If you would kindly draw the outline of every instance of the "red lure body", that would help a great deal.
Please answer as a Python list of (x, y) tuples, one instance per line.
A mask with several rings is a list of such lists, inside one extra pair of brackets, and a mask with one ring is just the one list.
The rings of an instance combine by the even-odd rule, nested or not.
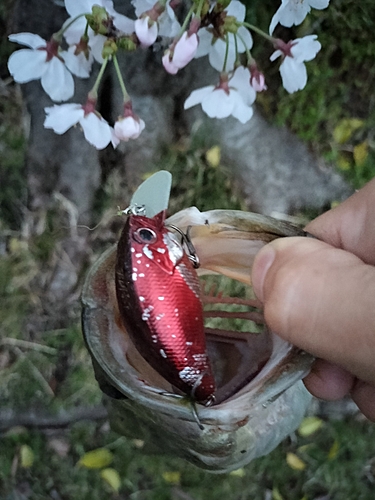
[(196, 272), (178, 240), (164, 225), (165, 210), (151, 218), (140, 215), (129, 215), (118, 244), (116, 270), (116, 292), (122, 321), (137, 349), (150, 365), (174, 386), (198, 401), (205, 402), (210, 400), (215, 390), (215, 383), (207, 356), (199, 282)]

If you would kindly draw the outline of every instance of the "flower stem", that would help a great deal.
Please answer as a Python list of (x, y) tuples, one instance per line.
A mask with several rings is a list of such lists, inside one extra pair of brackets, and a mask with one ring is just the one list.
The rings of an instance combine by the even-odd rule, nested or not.
[(224, 59), (223, 66), (223, 72), (226, 72), (226, 68), (228, 56), (229, 50), (229, 37), (228, 33), (226, 33), (226, 37), (225, 39), (226, 43), (226, 47)]
[(273, 43), (274, 43), (275, 39), (275, 38), (269, 35), (265, 32), (257, 27), (249, 23), (245, 22), (242, 23), (242, 25), (259, 34), (260, 35), (264, 38)]
[(192, 6), (189, 11), (185, 18), (178, 36), (177, 37), (179, 40), (185, 31), (192, 15), (193, 15), (194, 11), (194, 6)]
[(126, 103), (130, 101), (130, 97), (126, 89), (124, 81), (121, 72), (116, 55), (113, 55), (113, 61), (115, 69), (123, 95), (124, 103)]
[(106, 67), (108, 62), (108, 58), (109, 57), (105, 58), (103, 62), (98, 75), (95, 82), (93, 87), (89, 93), (90, 97), (94, 99), (98, 98), (97, 97), (97, 92), (102, 78)]
[(250, 50), (247, 46), (242, 36), (237, 33), (238, 38), (239, 38), (243, 45), (245, 49), (248, 62), (252, 61), (253, 59), (251, 55)]

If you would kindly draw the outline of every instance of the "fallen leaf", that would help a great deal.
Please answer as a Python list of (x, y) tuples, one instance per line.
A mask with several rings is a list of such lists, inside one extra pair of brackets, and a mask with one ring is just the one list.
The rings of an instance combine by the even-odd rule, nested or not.
[(274, 487), (272, 491), (272, 500), (284, 500), (277, 487)]
[(219, 166), (221, 158), (221, 151), (220, 146), (216, 145), (207, 150), (205, 156), (207, 162), (211, 167), (215, 168)]
[(306, 463), (297, 456), (296, 454), (289, 452), (286, 456), (286, 461), (287, 463), (292, 469), (297, 470), (304, 470), (306, 467)]
[(121, 481), (120, 477), (118, 473), (115, 469), (111, 468), (104, 468), (100, 473), (100, 477), (111, 487), (113, 491), (115, 491), (117, 494), (121, 486)]
[(111, 463), (113, 459), (113, 455), (108, 449), (104, 448), (99, 448), (88, 452), (83, 455), (78, 462), (77, 465), (92, 469), (102, 468), (107, 466)]
[(70, 449), (70, 445), (69, 441), (61, 438), (50, 438), (48, 441), (48, 445), (50, 449), (54, 451), (59, 457), (66, 457), (68, 454)]
[(166, 471), (162, 473), (162, 476), (165, 481), (170, 484), (178, 485), (180, 484), (181, 474), (179, 471)]
[(353, 154), (355, 165), (358, 167), (364, 164), (364, 163), (368, 157), (368, 145), (367, 141), (365, 141), (355, 146), (353, 150)]
[(335, 128), (333, 132), (333, 137), (336, 143), (343, 144), (349, 140), (355, 131), (362, 127), (364, 123), (362, 120), (355, 118), (347, 118), (339, 121)]
[(245, 470), (242, 468), (240, 468), (230, 472), (230, 475), (233, 476), (240, 477), (244, 477), (246, 474)]
[(307, 417), (303, 419), (298, 429), (298, 433), (303, 437), (307, 437), (313, 434), (321, 428), (324, 422), (320, 418), (313, 416), (309, 417)]
[(20, 449), (20, 463), (21, 467), (25, 468), (29, 468), (33, 465), (34, 459), (34, 453), (32, 449), (27, 445), (22, 445)]
[(332, 460), (335, 459), (338, 453), (339, 449), (339, 444), (338, 440), (335, 440), (330, 449), (327, 456), (328, 460)]

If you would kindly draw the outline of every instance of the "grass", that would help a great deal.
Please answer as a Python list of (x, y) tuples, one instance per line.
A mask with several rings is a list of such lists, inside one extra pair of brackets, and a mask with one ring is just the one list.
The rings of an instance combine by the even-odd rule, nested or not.
[[(141, 442), (119, 438), (104, 421), (77, 423), (65, 429), (33, 430), (18, 426), (0, 437), (0, 498), (12, 500), (87, 500), (114, 498), (137, 500), (266, 500), (314, 500), (321, 498), (332, 500), (373, 500), (375, 478), (375, 426), (358, 417), (336, 421), (325, 421), (319, 431), (308, 437), (295, 434), (267, 456), (259, 459), (234, 474), (214, 476), (173, 457), (146, 455)], [(45, 232), (31, 242), (26, 241), (20, 230), (26, 196), (24, 161), (26, 143), (22, 123), (22, 104), (19, 91), (8, 82), (4, 62), (10, 51), (3, 39), (0, 43), (1, 74), (0, 125), (1, 172), (0, 213), (0, 412), (10, 408), (25, 413), (37, 408), (54, 413), (60, 410), (99, 404), (101, 397), (81, 335), (78, 315), (73, 314), (67, 327), (51, 331), (31, 285), (41, 268), (50, 258), (54, 245), (54, 213), (48, 214)], [(307, 64), (309, 79), (305, 91), (290, 96), (281, 87), (277, 67), (267, 63), (271, 47), (253, 52), (264, 69), (269, 71), (269, 92), (258, 97), (265, 116), (279, 124), (285, 124), (340, 170), (355, 187), (359, 187), (375, 175), (374, 111), (375, 55), (373, 0), (332, 0), (329, 10), (313, 12), (309, 21), (294, 29), (293, 38), (312, 32), (318, 33), (323, 48), (315, 60)], [(203, 210), (215, 208), (245, 208), (228, 167), (221, 163), (215, 144), (201, 136), (190, 139), (165, 152), (164, 165), (173, 172), (172, 211), (194, 204)], [(104, 447), (113, 451), (113, 462), (108, 466), (118, 472), (121, 484), (118, 493), (100, 476), (101, 469), (89, 469), (77, 466), (79, 460), (87, 451)], [(271, 1), (252, 0), (248, 2), (248, 19), (266, 29), (275, 6)], [(110, 178), (107, 188), (107, 206), (116, 207), (116, 194), (110, 187)], [(40, 317), (40, 329), (31, 328), (26, 320), (32, 312)], [(5, 20), (11, 1), (0, 6), (0, 19)], [(302, 461), (289, 465), (291, 452)], [(353, 120), (360, 120), (360, 127), (351, 127)], [(29, 464), (22, 456), (29, 449)]]

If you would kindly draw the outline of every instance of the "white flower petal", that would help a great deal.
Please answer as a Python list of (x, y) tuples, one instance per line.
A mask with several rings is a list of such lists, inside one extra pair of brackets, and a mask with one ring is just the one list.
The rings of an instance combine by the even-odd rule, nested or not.
[[(85, 30), (86, 25), (87, 21), (84, 17), (78, 19), (70, 26), (64, 32), (64, 37), (69, 45), (77, 44), (80, 40)], [(71, 17), (64, 22), (63, 28), (69, 24), (74, 19)]]
[(230, 88), (236, 89), (239, 94), (245, 105), (251, 105), (255, 101), (256, 97), (256, 93), (254, 89), (250, 83), (250, 79), (251, 75), (249, 69), (241, 66), (235, 70), (233, 77), (229, 80), (229, 84)]
[(99, 0), (65, 0), (65, 8), (71, 17), (75, 17), (81, 14), (86, 13), (91, 13), (93, 5), (97, 4), (102, 6), (102, 2)]
[(206, 97), (208, 95), (213, 91), (215, 87), (211, 85), (193, 91), (190, 95), (186, 100), (184, 104), (184, 109), (188, 109), (202, 102)]
[(307, 82), (307, 73), (305, 65), (302, 63), (298, 63), (292, 58), (286, 57), (280, 66), (280, 73), (282, 78), (282, 82), (284, 87), (289, 93), (293, 93), (304, 88)]
[(131, 34), (135, 31), (135, 27), (134, 25), (135, 21), (125, 16), (114, 11), (114, 14), (112, 14), (114, 19), (114, 24), (117, 29), (123, 33), (127, 34)]
[(47, 52), (43, 50), (22, 49), (12, 53), (8, 61), (8, 68), (15, 81), (19, 83), (26, 83), (41, 78), (46, 69), (46, 62)]
[(168, 1), (166, 7), (166, 12), (162, 13), (158, 20), (159, 32), (160, 36), (164, 36), (173, 38), (179, 34), (181, 27), (180, 23), (177, 20), (174, 11), (170, 6)]
[(294, 25), (298, 25), (301, 24), (311, 9), (306, 0), (302, 1), (298, 0), (292, 0), (280, 8), (280, 13), (279, 20), (280, 24), (286, 27), (290, 27)]
[[(209, 53), (209, 61), (211, 65), (215, 69), (220, 72), (223, 71), (223, 67), (225, 58), (226, 48), (226, 41), (217, 38)], [(234, 36), (231, 34), (229, 34), (229, 43), (225, 71), (230, 71), (234, 68), (234, 64), (236, 59), (236, 53), (234, 40)]]
[(246, 8), (244, 4), (237, 0), (232, 0), (231, 2), (225, 10), (229, 16), (233, 16), (239, 21), (244, 21), (246, 13)]
[(227, 117), (231, 115), (234, 105), (233, 99), (230, 93), (229, 95), (222, 89), (216, 89), (206, 97), (202, 102), (202, 108), (209, 117), (214, 118), (219, 118), (219, 119)]
[(99, 35), (89, 35), (89, 45), (91, 49), (92, 54), (96, 61), (102, 64), (104, 60), (102, 56), (103, 47), (105, 42), (108, 39), (103, 35), (97, 34)]
[(135, 13), (137, 17), (141, 17), (139, 16), (146, 11), (151, 9), (156, 2), (156, 0), (132, 0), (132, 4), (135, 8)]
[(280, 16), (280, 9), (283, 7), (281, 6), (276, 12), (272, 18), (271, 21), (269, 28), (269, 34), (272, 35), (274, 30), (276, 26), (279, 22)]
[(250, 120), (253, 115), (253, 110), (251, 106), (246, 106), (245, 104), (238, 102), (234, 107), (231, 114), (243, 124)]
[(111, 141), (112, 137), (111, 128), (107, 122), (103, 118), (99, 117), (94, 113), (89, 113), (80, 120), (84, 135), (87, 141), (98, 149), (104, 149)]
[(196, 54), (195, 53), (195, 58), (198, 58), (206, 55), (209, 54), (211, 47), (213, 37), (211, 33), (205, 28), (202, 28), (198, 30), (198, 38), (199, 42)]
[(84, 115), (84, 111), (81, 105), (73, 103), (69, 103), (67, 104), (59, 105), (55, 105), (52, 107), (48, 107), (44, 109), (46, 113), (46, 118), (44, 122), (44, 127), (48, 129), (53, 129), (55, 133), (59, 134), (59, 135), (63, 134), (70, 128), (77, 123), (82, 119)]
[(317, 9), (321, 10), (327, 8), (330, 0), (308, 0), (311, 7)]
[(283, 55), (282, 51), (278, 49), (279, 50), (277, 50), (270, 56), (270, 60), (273, 61), (274, 61), (279, 57)]
[(33, 49), (37, 49), (46, 46), (46, 41), (38, 35), (26, 32), (21, 33), (13, 34), (12, 34), (8, 36), (9, 41), (21, 44), (21, 45), (25, 45)]
[(74, 54), (76, 47), (72, 46), (66, 51), (60, 52), (60, 56), (64, 59), (66, 67), (68, 68), (70, 72), (80, 78), (88, 78), (90, 75), (91, 68), (93, 61), (93, 57), (91, 53), (89, 53), (89, 59), (86, 59), (85, 53), (81, 52), (77, 55)]
[(251, 35), (248, 29), (243, 26), (241, 26), (238, 30), (238, 36), (239, 34), (238, 41), (238, 50), (240, 53), (245, 52), (246, 48), (251, 49), (253, 45), (253, 40)]
[(65, 66), (57, 57), (53, 57), (46, 65), (46, 70), (41, 79), (42, 86), (45, 91), (54, 101), (58, 102), (67, 100), (73, 96), (74, 92), (74, 81), (72, 75)]
[(316, 54), (318, 53), (321, 48), (321, 44), (317, 40), (317, 35), (309, 35), (300, 39), (293, 40), (295, 44), (291, 47), (291, 52), (296, 62), (309, 61), (315, 58)]

